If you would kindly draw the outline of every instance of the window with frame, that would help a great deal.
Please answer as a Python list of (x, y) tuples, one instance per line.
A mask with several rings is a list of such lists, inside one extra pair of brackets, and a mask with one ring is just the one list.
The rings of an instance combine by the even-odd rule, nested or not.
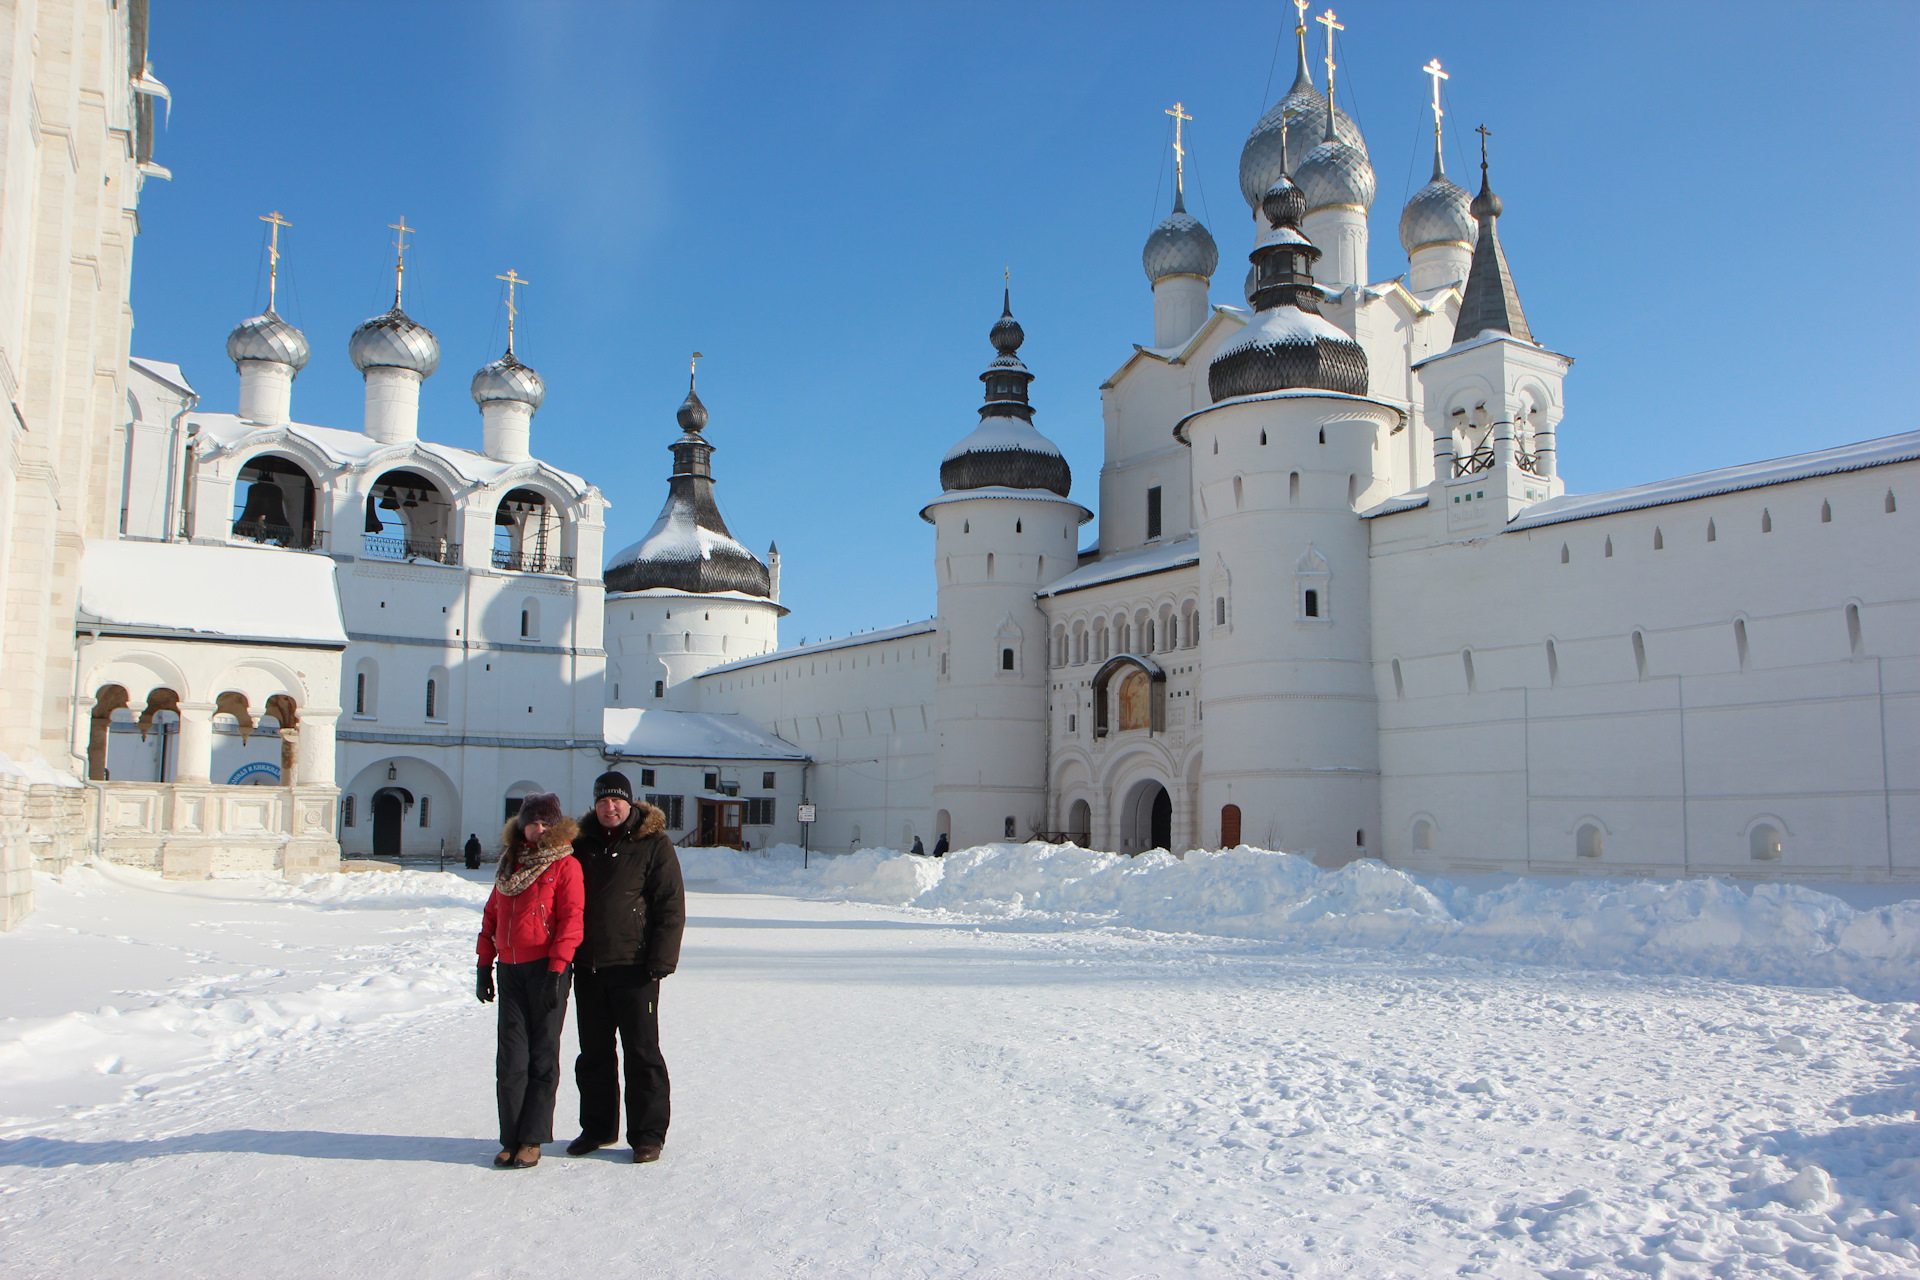
[(664, 697), (664, 680), (656, 680), (654, 683), (654, 696), (657, 700)]
[(430, 720), (436, 719), (437, 701), (437, 681), (431, 678), (426, 681), (425, 698), (425, 717)]
[(1014, 650), (1009, 647), (1003, 647), (1001, 655), (1001, 669), (1008, 672), (1015, 670), (1015, 663)]
[(665, 824), (668, 829), (679, 830), (684, 829), (684, 795), (666, 795), (649, 793), (644, 796), (646, 803), (662, 811), (665, 818)]
[(367, 677), (365, 672), (358, 672), (355, 678), (355, 691), (354, 714), (359, 715), (366, 714)]
[(430, 814), (431, 810), (431, 797), (422, 795), (418, 804), (419, 819), (417, 824), (422, 828), (429, 828), (431, 824)]
[(764, 790), (774, 790), (776, 787), (776, 773), (773, 771), (767, 771), (763, 773), (763, 780), (762, 785)]
[(1162, 523), (1162, 486), (1152, 486), (1147, 491), (1146, 537), (1150, 540), (1161, 537)]
[(719, 775), (717, 771), (709, 771), (703, 775), (703, 788), (708, 791), (719, 791)]
[(775, 820), (775, 797), (749, 797), (744, 802), (744, 817), (743, 821), (745, 825), (772, 825)]
[(640, 771), (641, 775), (641, 786), (651, 786), (656, 785), (656, 770), (649, 768), (644, 768)]
[(355, 797), (350, 794), (342, 797), (341, 807), (342, 819), (342, 827), (351, 828), (355, 826)]

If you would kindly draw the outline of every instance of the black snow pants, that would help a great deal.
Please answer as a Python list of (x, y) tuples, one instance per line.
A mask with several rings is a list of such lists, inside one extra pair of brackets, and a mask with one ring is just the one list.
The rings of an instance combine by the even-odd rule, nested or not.
[(664, 1145), (670, 1118), (670, 1080), (659, 1045), (658, 1003), (660, 983), (649, 979), (639, 966), (619, 966), (595, 971), (577, 971), (577, 1029), (580, 1051), (575, 1067), (582, 1135), (609, 1143), (619, 1134), (621, 1064), (615, 1050), (616, 1034), (625, 1059), (626, 1133), (630, 1146)]
[(552, 1142), (552, 1127), (558, 1086), (560, 1037), (566, 1014), (568, 977), (563, 973), (560, 1005), (550, 1012), (545, 1007), (549, 962), (543, 959), (521, 963), (496, 965), (498, 1032), (496, 1066), (500, 1143), (503, 1150)]

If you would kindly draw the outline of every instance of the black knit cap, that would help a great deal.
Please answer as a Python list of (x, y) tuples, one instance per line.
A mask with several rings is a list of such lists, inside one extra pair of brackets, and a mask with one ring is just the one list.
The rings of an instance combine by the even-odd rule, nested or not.
[(610, 771), (599, 776), (594, 785), (594, 798), (596, 802), (602, 798), (610, 796), (622, 799), (631, 804), (634, 798), (629, 780), (622, 772)]

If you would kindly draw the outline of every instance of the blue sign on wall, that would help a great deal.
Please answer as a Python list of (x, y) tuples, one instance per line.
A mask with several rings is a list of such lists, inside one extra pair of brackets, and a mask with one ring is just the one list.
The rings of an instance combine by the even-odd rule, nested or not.
[(271, 763), (257, 761), (246, 764), (232, 774), (228, 781), (228, 785), (276, 785), (280, 782), (281, 771), (279, 766)]

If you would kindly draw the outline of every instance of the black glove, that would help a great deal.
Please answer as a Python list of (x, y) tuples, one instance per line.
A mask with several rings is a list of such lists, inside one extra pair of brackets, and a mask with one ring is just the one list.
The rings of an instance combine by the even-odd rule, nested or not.
[(657, 982), (672, 974), (675, 970), (668, 968), (656, 968), (649, 970), (649, 976), (652, 981)]
[(491, 964), (480, 964), (477, 969), (476, 994), (478, 1001), (484, 1004), (495, 1001), (495, 989), (493, 971)]
[(545, 992), (545, 1008), (549, 1013), (559, 1008), (563, 1001), (565, 971), (548, 971)]

